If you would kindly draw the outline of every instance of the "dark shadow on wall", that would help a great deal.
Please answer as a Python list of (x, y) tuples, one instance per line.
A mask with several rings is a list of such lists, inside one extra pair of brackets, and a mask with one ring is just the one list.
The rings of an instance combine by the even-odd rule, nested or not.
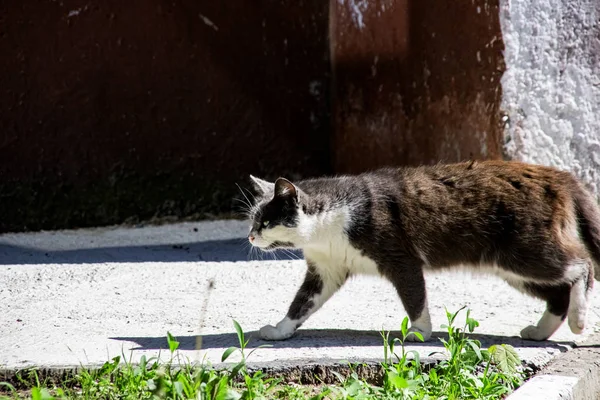
[(47, 251), (0, 243), (0, 265), (29, 264), (80, 264), (103, 263), (177, 262), (221, 262), (287, 260), (299, 260), (303, 259), (301, 251), (281, 250), (273, 252), (261, 252), (256, 249), (251, 250), (246, 238), (219, 240), (171, 244), (110, 247), (52, 251)]
[(0, 76), (0, 144), (0, 211), (0, 232), (116, 224), (131, 218), (142, 220), (171, 215), (181, 217), (230, 211), (236, 182), (241, 183), (251, 173), (272, 178), (284, 174), (294, 178), (329, 173), (329, 106), (328, 3), (316, 0), (303, 1), (281, 0), (219, 2), (204, 0), (142, 0), (83, 3), (78, 1), (41, 3), (29, 0), (7, 3), (0, 16), (0, 70), (6, 72)]

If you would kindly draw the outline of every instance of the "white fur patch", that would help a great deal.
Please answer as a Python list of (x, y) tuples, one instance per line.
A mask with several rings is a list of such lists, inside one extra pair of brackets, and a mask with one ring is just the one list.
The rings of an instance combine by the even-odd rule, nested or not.
[(252, 242), (251, 240), (251, 244), (256, 247), (263, 249), (268, 247), (268, 246), (272, 243), (260, 236), (256, 236)]
[(261, 235), (255, 238), (253, 245), (264, 248), (277, 241), (293, 243), (297, 247), (303, 250), (306, 258), (314, 262), (326, 281), (329, 277), (333, 282), (342, 283), (348, 273), (355, 274), (380, 275), (376, 264), (371, 258), (365, 256), (351, 245), (346, 235), (345, 230), (350, 223), (350, 210), (347, 205), (314, 215), (307, 215), (298, 208), (298, 224), (295, 228), (279, 226), (262, 230)]
[(444, 270), (450, 270), (456, 274), (464, 274), (467, 276), (495, 276), (500, 278), (510, 284), (511, 286), (520, 291), (525, 292), (525, 283), (530, 282), (543, 284), (554, 283), (570, 282), (573, 280), (572, 276), (581, 276), (585, 272), (581, 269), (581, 265), (569, 267), (563, 276), (563, 278), (555, 282), (550, 280), (537, 280), (525, 277), (502, 268), (496, 264), (484, 263), (483, 264), (474, 266), (472, 265), (465, 265), (449, 266), (449, 268), (445, 268), (433, 270), (434, 269), (427, 268), (427, 273), (433, 273)]
[(581, 334), (585, 327), (587, 318), (588, 306), (588, 299), (586, 287), (585, 276), (583, 276), (572, 286), (570, 294), (570, 300), (568, 312), (568, 323), (572, 332), (576, 334)]
[(581, 260), (581, 261), (572, 263), (568, 265), (565, 271), (564, 276), (565, 280), (569, 282), (574, 282), (584, 276), (588, 266), (586, 261)]
[[(432, 325), (428, 307), (428, 302), (425, 298), (424, 306), (421, 314), (417, 320), (411, 321), (411, 326), (409, 331), (414, 332), (419, 332), (423, 336), (423, 340), (427, 341), (431, 338), (432, 330)], [(417, 342), (420, 341), (416, 336), (411, 335), (406, 339), (409, 341), (413, 341)]]
[(346, 234), (346, 229), (350, 223), (350, 208), (345, 206), (316, 215), (308, 215), (301, 213), (299, 217), (298, 231), (304, 240), (303, 250), (306, 258), (314, 262), (322, 275), (329, 276), (336, 282), (343, 281), (348, 273), (353, 274), (379, 275), (377, 264), (370, 258), (364, 255), (351, 245)]
[(267, 228), (262, 230), (261, 235), (263, 240), (269, 244), (277, 241), (286, 242), (290, 242), (294, 243), (297, 239), (296, 229), (287, 227), (280, 225), (278, 225), (271, 228)]
[(484, 264), (475, 266), (462, 264), (464, 265), (449, 266), (449, 268), (435, 269), (426, 268), (428, 273), (434, 273), (446, 270), (452, 271), (453, 274), (464, 274), (466, 280), (468, 277), (479, 276), (496, 276), (502, 279), (508, 283), (513, 287), (520, 291), (524, 291), (524, 283), (528, 281), (519, 275), (502, 269), (496, 265), (488, 264)]
[(560, 316), (555, 315), (546, 310), (536, 326), (531, 325), (525, 328), (521, 331), (521, 336), (523, 339), (527, 339), (539, 341), (548, 339), (560, 326), (563, 322)]
[(296, 322), (287, 317), (286, 317), (275, 326), (267, 325), (261, 328), (259, 332), (261, 338), (265, 340), (283, 340), (287, 339), (292, 336), (295, 332), (297, 327), (298, 326)]

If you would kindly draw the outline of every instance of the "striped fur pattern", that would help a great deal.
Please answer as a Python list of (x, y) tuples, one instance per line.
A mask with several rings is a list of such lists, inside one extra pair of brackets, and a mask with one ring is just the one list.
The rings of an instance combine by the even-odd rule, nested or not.
[(581, 333), (585, 327), (589, 295), (600, 264), (600, 214), (596, 201), (571, 174), (548, 167), (514, 162), (487, 161), (407, 168), (388, 168), (353, 176), (338, 176), (292, 182), (283, 178), (270, 182), (251, 176), (258, 197), (250, 212), (252, 226), (249, 235), (250, 244), (267, 251), (283, 247), (302, 249), (307, 263), (306, 276), (284, 318), (275, 326), (267, 325), (259, 332), (265, 340), (282, 340), (291, 337), (299, 326), (325, 303), (351, 275), (364, 274), (382, 276), (393, 284), (411, 321), (411, 330), (420, 332), (426, 340), (431, 337), (432, 327), (429, 315), (424, 272), (458, 267), (497, 275), (519, 290), (546, 301), (548, 308), (538, 323), (524, 328), (520, 334), (525, 339), (546, 340), (557, 330), (566, 318), (573, 333)]

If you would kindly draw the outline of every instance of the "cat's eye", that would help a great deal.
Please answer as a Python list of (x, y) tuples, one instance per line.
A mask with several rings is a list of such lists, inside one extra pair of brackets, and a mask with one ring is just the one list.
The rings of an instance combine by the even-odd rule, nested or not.
[(262, 223), (263, 227), (267, 227), (268, 226), (270, 221), (263, 221)]

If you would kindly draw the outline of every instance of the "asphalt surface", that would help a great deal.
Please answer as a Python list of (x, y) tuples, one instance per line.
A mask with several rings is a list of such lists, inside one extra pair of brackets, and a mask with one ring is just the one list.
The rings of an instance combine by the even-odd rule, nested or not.
[[(250, 252), (245, 240), (248, 224), (238, 221), (216, 221), (132, 228), (108, 228), (23, 234), (0, 235), (0, 369), (13, 370), (29, 367), (66, 368), (81, 365), (98, 365), (122, 353), (135, 362), (141, 355), (168, 357), (166, 335), (169, 331), (179, 340), (182, 360), (220, 362), (223, 350), (238, 343), (232, 320), (238, 321), (247, 333), (250, 349), (267, 342), (257, 339), (257, 330), (263, 325), (277, 323), (284, 315), (306, 270), (299, 255), (277, 255), (277, 259)], [(391, 284), (373, 277), (358, 277), (349, 282), (288, 341), (268, 343), (274, 347), (258, 349), (249, 359), (257, 365), (286, 366), (344, 361), (382, 360), (381, 330), (398, 331), (405, 312)], [(545, 307), (542, 302), (522, 295), (496, 277), (473, 276), (460, 272), (427, 276), (428, 295), (435, 336), (426, 344), (410, 343), (408, 349), (419, 351), (424, 360), (443, 356), (435, 353), (444, 349), (437, 337), (444, 337), (440, 325), (446, 323), (444, 306), (452, 311), (466, 305), (480, 324), (475, 335), (486, 346), (496, 343), (512, 343), (524, 360), (538, 368), (598, 330), (600, 295), (594, 294), (586, 332), (579, 336), (573, 335), (566, 324), (547, 342), (523, 341), (517, 337), (523, 327), (537, 322)], [(202, 348), (197, 350), (199, 334), (202, 338)]]

